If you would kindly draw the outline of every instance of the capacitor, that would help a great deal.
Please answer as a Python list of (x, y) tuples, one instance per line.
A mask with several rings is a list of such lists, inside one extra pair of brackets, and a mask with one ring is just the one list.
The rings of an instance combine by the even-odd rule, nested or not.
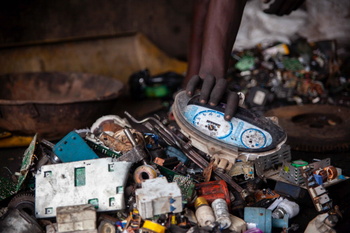
[(207, 201), (204, 197), (198, 197), (197, 199), (196, 197), (195, 203), (194, 203), (196, 211), (195, 213), (198, 223), (201, 227), (208, 226), (209, 226), (215, 222), (215, 217), (214, 213), (212, 209), (209, 205)]
[(294, 217), (295, 216), (299, 213), (299, 205), (296, 203), (287, 199), (285, 199), (281, 202), (280, 202), (276, 209), (273, 211), (272, 216), (274, 218), (279, 219), (283, 218), (285, 214), (287, 214), (289, 215), (289, 219)]
[(313, 172), (315, 175), (319, 175), (321, 177), (322, 181), (322, 182), (326, 182), (328, 177), (327, 171), (322, 169), (321, 167), (320, 169), (318, 169)]
[(212, 203), (212, 208), (214, 212), (214, 214), (216, 218), (216, 223), (217, 221), (220, 225), (221, 230), (222, 229), (226, 229), (229, 228), (232, 222), (231, 222), (227, 204), (225, 200), (220, 198), (215, 200)]

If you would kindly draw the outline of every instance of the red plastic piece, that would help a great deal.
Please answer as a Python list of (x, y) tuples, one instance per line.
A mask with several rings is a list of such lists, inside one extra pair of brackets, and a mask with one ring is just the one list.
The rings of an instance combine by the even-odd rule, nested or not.
[(197, 184), (196, 183), (196, 188), (198, 197), (204, 197), (208, 202), (210, 204), (215, 200), (219, 198), (224, 199), (229, 207), (230, 205), (230, 196), (228, 188), (226, 183), (223, 179), (218, 181), (214, 181), (204, 182)]

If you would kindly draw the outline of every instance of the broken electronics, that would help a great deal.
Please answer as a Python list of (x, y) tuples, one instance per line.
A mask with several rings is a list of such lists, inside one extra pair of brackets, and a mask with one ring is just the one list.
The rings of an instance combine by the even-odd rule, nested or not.
[[(180, 92), (177, 96), (173, 107), (175, 123), (155, 115), (141, 120), (135, 119), (130, 113), (125, 113), (131, 122), (114, 115), (105, 116), (97, 119), (90, 129), (83, 129), (70, 132), (56, 144), (35, 137), (24, 156), (22, 169), (18, 174), (19, 180), (4, 197), (12, 199), (0, 223), (6, 233), (14, 229), (9, 222), (16, 221), (31, 220), (22, 226), (35, 233), (40, 232), (133, 232), (198, 232), (199, 228), (204, 232), (243, 232), (256, 229), (265, 232), (272, 232), (273, 227), (286, 231), (298, 228), (289, 221), (299, 213), (298, 196), (292, 195), (286, 187), (292, 186), (308, 191), (318, 212), (334, 216), (338, 216), (325, 188), (346, 179), (339, 168), (332, 167), (330, 160), (308, 163), (304, 161), (291, 161), (290, 148), (284, 144), (286, 136), (283, 130), (272, 120), (258, 115), (245, 109), (240, 109), (236, 117), (229, 122), (223, 121), (223, 109), (204, 106)], [(262, 180), (275, 179), (274, 175), (279, 177), (275, 190), (261, 187)]]

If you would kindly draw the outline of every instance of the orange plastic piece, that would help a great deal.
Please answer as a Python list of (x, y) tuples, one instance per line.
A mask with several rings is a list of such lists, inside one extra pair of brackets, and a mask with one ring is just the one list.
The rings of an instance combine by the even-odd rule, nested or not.
[(196, 188), (198, 196), (199, 197), (204, 197), (210, 205), (214, 200), (215, 200), (219, 198), (224, 199), (229, 207), (230, 205), (230, 196), (228, 188), (226, 183), (223, 179), (218, 181), (214, 181), (204, 182), (197, 184), (196, 183)]

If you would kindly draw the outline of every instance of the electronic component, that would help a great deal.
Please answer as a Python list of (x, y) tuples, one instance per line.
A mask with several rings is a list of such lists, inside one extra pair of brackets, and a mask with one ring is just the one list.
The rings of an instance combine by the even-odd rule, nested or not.
[(122, 154), (121, 152), (113, 150), (104, 145), (104, 143), (98, 138), (93, 134), (87, 134), (87, 135), (85, 138), (86, 142), (95, 152), (100, 153), (106, 156), (117, 158), (121, 156)]
[(227, 204), (225, 200), (220, 198), (218, 198), (211, 203), (211, 206), (213, 210), (216, 220), (216, 222), (218, 222), (220, 226), (220, 229), (225, 229), (229, 228), (232, 223), (230, 219), (230, 215), (229, 213)]
[(163, 226), (157, 223), (147, 220), (145, 220), (143, 225), (142, 228), (142, 232), (149, 232), (147, 231), (154, 233), (152, 232), (157, 233), (165, 233), (166, 231), (166, 227)]
[(35, 187), (35, 209), (37, 218), (44, 218), (56, 216), (56, 207), (61, 206), (65, 206), (85, 204), (89, 203), (94, 205), (98, 211), (108, 211), (124, 209), (124, 186), (132, 163), (128, 162), (118, 162), (111, 158), (99, 158), (101, 159), (86, 160), (74, 162), (49, 165), (45, 165), (40, 168), (35, 176), (36, 180)]
[(213, 210), (209, 205), (207, 201), (204, 197), (199, 197), (195, 199), (194, 205), (196, 210), (195, 215), (198, 222), (199, 226), (203, 227), (212, 225), (215, 221), (215, 216)]
[(239, 107), (234, 117), (229, 121), (224, 120), (224, 103), (214, 107), (213, 106), (200, 104), (198, 95), (190, 99), (184, 91), (177, 93), (173, 106), (173, 112), (176, 122), (187, 137), (191, 139), (192, 145), (198, 149), (212, 156), (218, 154), (232, 163), (235, 163), (235, 159), (240, 156), (255, 160), (257, 156), (264, 156), (278, 151), (286, 140), (286, 135), (282, 128), (281, 128), (271, 120), (249, 110)]
[(314, 171), (318, 168), (311, 165), (306, 166), (300, 168), (302, 176), (305, 180), (305, 184), (315, 207), (318, 212), (324, 212), (330, 210), (333, 206), (332, 201), (329, 197), (327, 192), (322, 184), (320, 186), (316, 181), (314, 175)]
[(192, 200), (195, 193), (195, 184), (193, 180), (189, 177), (184, 176), (180, 175), (174, 175), (173, 182), (176, 182), (181, 190), (181, 191), (183, 198), (183, 202), (186, 203), (190, 203)]
[(202, 197), (204, 197), (208, 202), (210, 204), (216, 199), (220, 198), (226, 200), (227, 205), (230, 206), (231, 201), (230, 200), (230, 196), (228, 188), (226, 182), (222, 180), (216, 180), (218, 181), (201, 182), (203, 183), (196, 184), (197, 196)]
[(186, 106), (185, 110), (184, 115), (187, 121), (191, 123), (195, 128), (206, 135), (221, 141), (228, 144), (241, 148), (255, 149), (259, 149), (264, 148), (270, 146), (272, 142), (272, 138), (271, 134), (264, 130), (240, 119), (234, 118), (230, 121), (224, 120), (224, 113), (215, 109), (208, 109), (208, 107), (191, 104)]
[(153, 167), (150, 165), (142, 165), (138, 167), (137, 167), (135, 171), (134, 172), (134, 181), (138, 184), (140, 185), (144, 180), (148, 179), (152, 179), (157, 177), (157, 172), (154, 167)]
[(292, 218), (296, 216), (299, 212), (300, 210), (299, 205), (295, 202), (291, 201), (287, 199), (283, 199), (278, 205), (272, 214), (272, 217), (277, 219), (281, 219), (286, 215), (288, 215), (288, 218)]
[(325, 167), (330, 165), (330, 158), (314, 162), (310, 164), (304, 161), (298, 160), (300, 161), (294, 161), (290, 162), (286, 161), (284, 162), (280, 171), (280, 176), (294, 184), (300, 185), (304, 184), (305, 180), (302, 175), (301, 170), (302, 167), (306, 165), (310, 165), (314, 170)]
[(142, 218), (151, 218), (156, 215), (167, 213), (178, 213), (183, 210), (182, 205), (182, 196), (181, 191), (176, 182), (168, 183), (165, 177), (157, 177), (159, 178), (145, 180), (142, 184), (142, 188), (136, 189), (135, 194), (136, 198), (136, 202), (137, 208)]

